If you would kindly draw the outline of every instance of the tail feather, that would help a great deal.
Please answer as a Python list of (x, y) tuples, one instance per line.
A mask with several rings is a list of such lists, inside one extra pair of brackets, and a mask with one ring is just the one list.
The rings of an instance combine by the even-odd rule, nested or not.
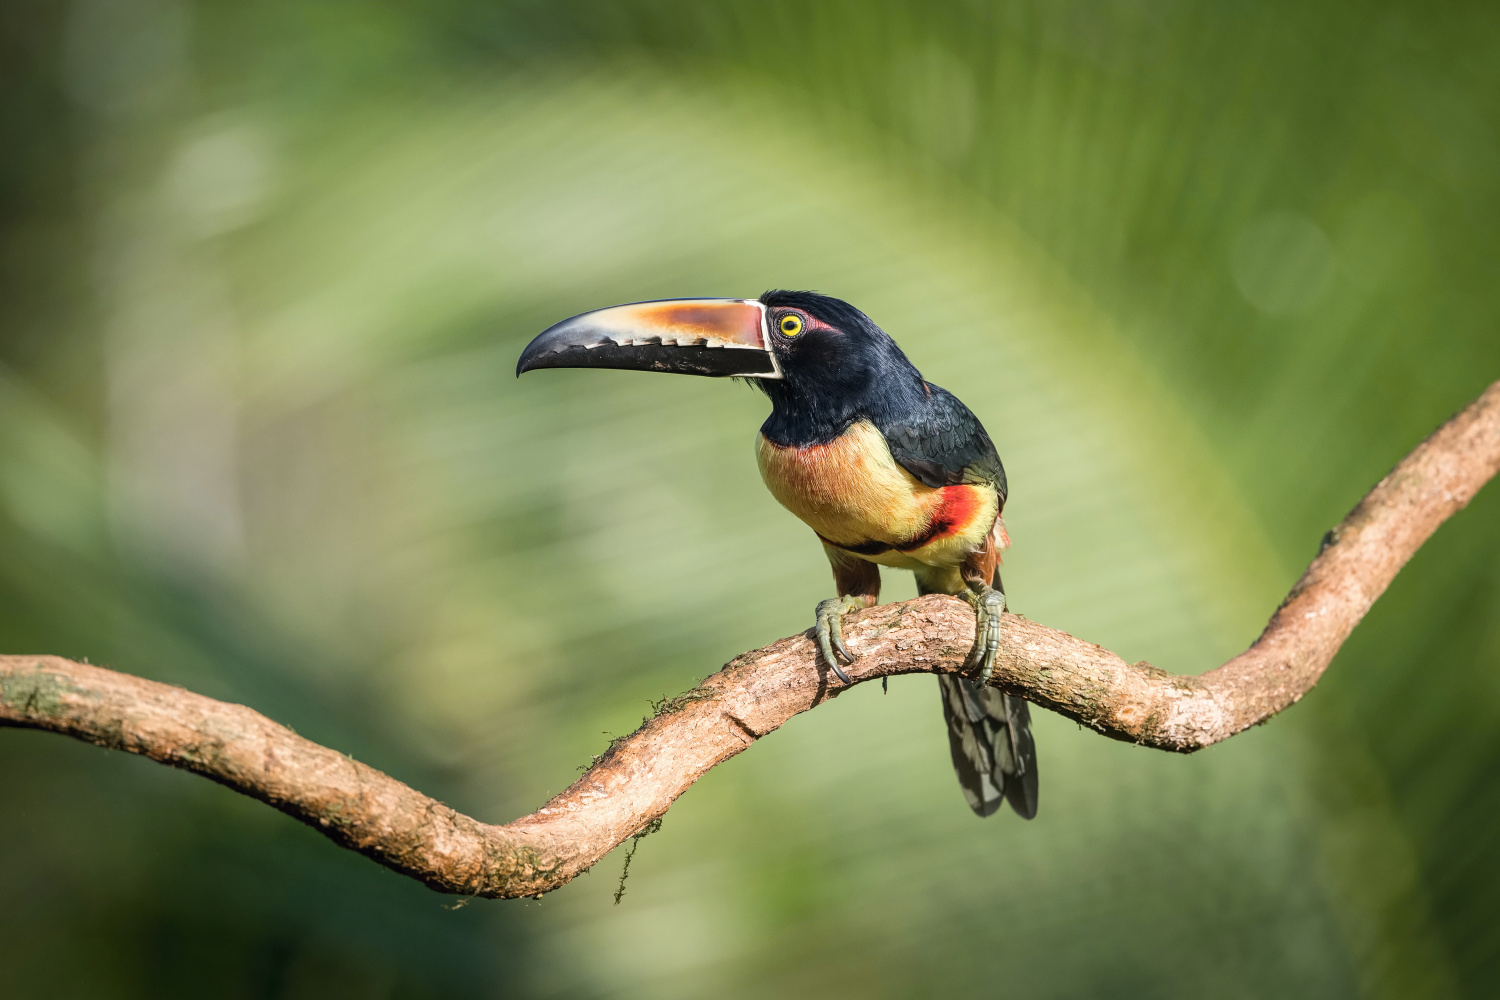
[(979, 685), (965, 677), (941, 673), (939, 679), (953, 765), (970, 808), (979, 816), (991, 816), (1006, 800), (1021, 818), (1032, 819), (1037, 812), (1038, 786), (1035, 747), (1030, 730), (1029, 708), (1024, 699), (1006, 694), (992, 687)]
[(1031, 731), (1029, 705), (1023, 698), (1001, 693), (1008, 717), (1008, 730), (1015, 769), (1006, 771), (1006, 797), (1015, 812), (1024, 819), (1034, 818), (1037, 812), (1039, 785), (1035, 744)]
[[(1030, 728), (1029, 704), (1024, 700), (958, 675), (938, 674), (953, 765), (970, 808), (981, 817), (991, 816), (1006, 800), (1022, 819), (1033, 819), (1038, 809), (1038, 776), (1035, 745)], [(992, 530), (997, 558), (990, 585), (1005, 593), (997, 555), (1010, 545), (1003, 523), (998, 517)], [(918, 593), (930, 593), (919, 575)]]

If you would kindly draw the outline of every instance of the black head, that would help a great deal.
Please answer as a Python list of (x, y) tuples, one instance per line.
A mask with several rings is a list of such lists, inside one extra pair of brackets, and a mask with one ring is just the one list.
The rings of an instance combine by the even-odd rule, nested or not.
[(889, 335), (861, 311), (845, 301), (809, 291), (770, 290), (758, 300), (767, 308), (767, 329), (783, 378), (756, 382), (773, 402), (773, 414), (762, 431), (781, 444), (831, 439), (857, 419), (909, 406), (926, 395), (921, 376)]

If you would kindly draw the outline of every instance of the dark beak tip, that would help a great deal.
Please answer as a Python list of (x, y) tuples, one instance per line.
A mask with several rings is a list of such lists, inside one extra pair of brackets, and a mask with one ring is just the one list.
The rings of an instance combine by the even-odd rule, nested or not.
[(523, 373), (550, 366), (546, 363), (549, 356), (556, 354), (555, 348), (548, 342), (544, 340), (545, 333), (527, 345), (518, 358), (516, 368), (516, 377), (520, 377)]

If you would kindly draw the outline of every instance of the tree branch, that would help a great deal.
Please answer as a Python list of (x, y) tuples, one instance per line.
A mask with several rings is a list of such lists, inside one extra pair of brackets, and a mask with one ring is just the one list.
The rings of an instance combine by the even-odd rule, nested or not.
[[(499, 827), (474, 820), (337, 751), (314, 744), (252, 710), (137, 677), (50, 656), (0, 656), (0, 725), (48, 730), (192, 771), (274, 806), (335, 840), (439, 891), (491, 897), (531, 896), (560, 887), (657, 819), (696, 779), (794, 717), (842, 693), (804, 634), (741, 655), (696, 688), (668, 702), (634, 734), (613, 744), (579, 780), (536, 812)], [(1301, 698), (1316, 682), (1350, 633), (1418, 547), (1500, 470), (1500, 388), (1499, 381), (1414, 450), (1325, 537), (1323, 548), (1247, 652), (1200, 676), (1172, 676), (1144, 662), (1129, 664), (1103, 648), (1011, 614), (1006, 617), (994, 684), (1115, 738), (1165, 750), (1191, 753), (1260, 723)], [(957, 671), (975, 635), (972, 611), (956, 597), (931, 596), (851, 614), (843, 632), (857, 659), (849, 670), (854, 683), (901, 673)]]

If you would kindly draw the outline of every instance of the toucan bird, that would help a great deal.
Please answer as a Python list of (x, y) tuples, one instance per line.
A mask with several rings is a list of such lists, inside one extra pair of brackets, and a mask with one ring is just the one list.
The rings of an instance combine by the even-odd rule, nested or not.
[(811, 292), (772, 290), (755, 299), (678, 299), (629, 304), (589, 312), (556, 324), (533, 340), (520, 357), (516, 374), (539, 368), (578, 367), (618, 368), (753, 379), (773, 406), (756, 442), (761, 477), (777, 500), (815, 531), (831, 564), (838, 595), (816, 605), (815, 636), (823, 659), (844, 684), (850, 681), (839, 660), (853, 661), (840, 633), (843, 614), (878, 603), (881, 565), (913, 571), (919, 593), (946, 593), (966, 598), (977, 614), (976, 638), (961, 675), (938, 675), (954, 767), (970, 807), (981, 817), (993, 814), (1005, 800), (1025, 819), (1036, 815), (1038, 786), (1035, 751), (1026, 701), (990, 687), (1005, 604), (999, 561), (1009, 542), (1001, 517), (1007, 491), (1006, 475), (992, 441), (975, 415), (951, 393), (925, 380), (889, 335), (849, 302)]

